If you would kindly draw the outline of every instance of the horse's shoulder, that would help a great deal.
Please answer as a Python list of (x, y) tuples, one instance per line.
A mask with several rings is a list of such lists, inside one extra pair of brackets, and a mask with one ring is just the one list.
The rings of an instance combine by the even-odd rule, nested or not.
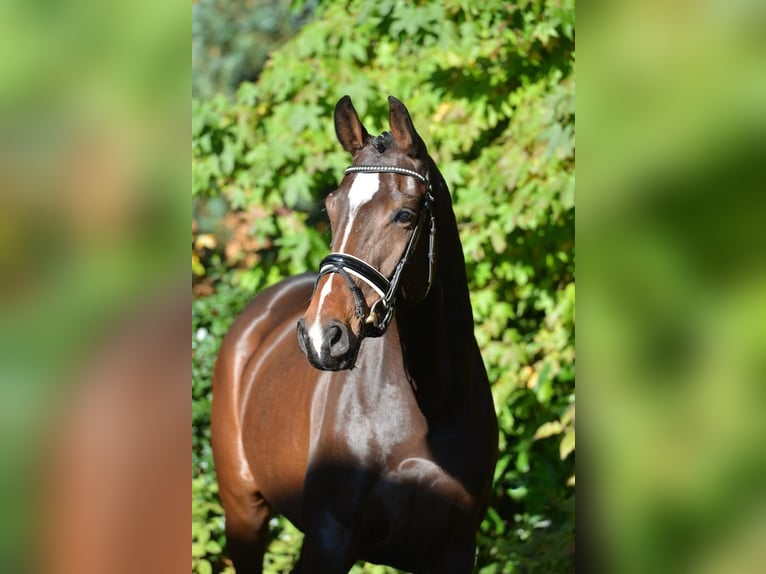
[(262, 320), (266, 314), (270, 316), (272, 321), (280, 321), (286, 314), (291, 316), (299, 311), (302, 313), (308, 305), (317, 273), (305, 273), (299, 275), (291, 276), (263, 290), (254, 296), (234, 321), (232, 328), (236, 329), (244, 327), (256, 320)]
[(316, 275), (315, 273), (306, 273), (289, 277), (261, 291), (246, 305), (233, 322), (224, 338), (221, 348), (221, 353), (249, 354), (272, 332), (288, 322), (293, 325), (304, 311), (310, 300)]

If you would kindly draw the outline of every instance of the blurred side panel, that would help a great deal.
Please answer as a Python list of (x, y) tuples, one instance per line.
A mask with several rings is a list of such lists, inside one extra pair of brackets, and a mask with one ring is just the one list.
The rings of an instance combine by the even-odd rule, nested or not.
[[(188, 282), (189, 182), (188, 149), (190, 74), (189, 55), (190, 5), (179, 2), (73, 0), (55, 3), (34, 0), (0, 3), (0, 363), (0, 572), (20, 572), (41, 567), (57, 572), (115, 572), (139, 559), (151, 565), (150, 552), (163, 540), (163, 560), (177, 555), (178, 565), (188, 567), (188, 508), (180, 515), (174, 499), (179, 491), (188, 494), (189, 356), (180, 354), (180, 340), (188, 345), (189, 323), (178, 319), (190, 305)], [(171, 541), (177, 532), (184, 532), (185, 544), (173, 551)], [(123, 571), (151, 572), (151, 567)], [(175, 464), (181, 450), (184, 464)]]
[(766, 560), (766, 455), (762, 444), (766, 430), (766, 197), (764, 170), (766, 163), (766, 11), (762, 2), (710, 0), (702, 3), (651, 0), (647, 2), (612, 2), (578, 9), (578, 132), (577, 233), (581, 257), (578, 264), (581, 365), (580, 396), (588, 414), (581, 416), (592, 466), (579, 473), (584, 490), (594, 495), (580, 514), (596, 520), (582, 526), (593, 535), (593, 545), (613, 573), (760, 572)]

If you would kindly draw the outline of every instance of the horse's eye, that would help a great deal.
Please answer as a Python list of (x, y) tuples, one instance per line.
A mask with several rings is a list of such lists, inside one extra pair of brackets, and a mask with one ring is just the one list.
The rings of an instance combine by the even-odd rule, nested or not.
[(394, 222), (401, 224), (409, 224), (413, 222), (415, 218), (415, 214), (409, 210), (404, 209), (397, 212), (394, 217)]

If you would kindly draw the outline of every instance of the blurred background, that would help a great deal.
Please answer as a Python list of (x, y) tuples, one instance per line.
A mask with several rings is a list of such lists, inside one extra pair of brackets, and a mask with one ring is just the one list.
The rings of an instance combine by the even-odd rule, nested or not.
[[(143, 572), (172, 567), (173, 557), (184, 557), (177, 565), (188, 567), (189, 330), (188, 245), (188, 146), (190, 76), (188, 62), (190, 14), (186, 3), (55, 1), (0, 2), (0, 326), (0, 572)], [(183, 493), (183, 506), (178, 505), (177, 491)]]
[[(395, 2), (364, 0), (306, 3), (205, 0), (193, 5), (192, 195), (193, 348), (193, 572), (230, 571), (209, 443), (210, 376), (220, 340), (239, 311), (254, 294), (288, 275), (315, 269), (329, 248), (330, 232), (322, 200), (337, 186), (350, 159), (336, 140), (332, 117), (337, 100), (348, 93), (369, 132), (377, 134), (388, 129), (388, 95), (400, 97), (450, 186), (466, 257), (478, 339), (491, 381), (501, 428), (501, 452), (496, 474), (493, 503), (479, 534), (478, 573), (574, 571), (575, 414), (574, 355), (574, 3), (570, 1), (491, 2)], [(265, 571), (288, 572), (297, 559), (302, 535), (282, 519), (274, 519)], [(396, 572), (389, 568), (359, 563), (353, 572)]]
[(586, 359), (580, 373), (581, 424), (587, 444), (585, 474), (587, 518), (583, 522), (597, 555), (602, 554), (610, 572), (761, 572), (766, 564), (766, 336), (766, 185), (763, 178), (766, 161), (766, 11), (759, 1), (655, 2), (606, 2), (577, 12), (580, 35), (577, 103), (580, 169), (577, 188), (580, 297), (580, 347)]

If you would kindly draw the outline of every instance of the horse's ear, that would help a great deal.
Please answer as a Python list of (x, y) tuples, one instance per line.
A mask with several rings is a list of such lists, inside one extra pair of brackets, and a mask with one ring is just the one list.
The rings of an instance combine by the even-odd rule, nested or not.
[(407, 109), (403, 103), (393, 96), (389, 96), (389, 123), (392, 134), (397, 145), (401, 151), (414, 158), (422, 155), (424, 144), (414, 128), (411, 118)]
[(363, 147), (369, 138), (369, 134), (361, 122), (351, 100), (350, 96), (346, 95), (340, 99), (336, 105), (334, 115), (335, 130), (338, 140), (346, 151), (353, 154)]

